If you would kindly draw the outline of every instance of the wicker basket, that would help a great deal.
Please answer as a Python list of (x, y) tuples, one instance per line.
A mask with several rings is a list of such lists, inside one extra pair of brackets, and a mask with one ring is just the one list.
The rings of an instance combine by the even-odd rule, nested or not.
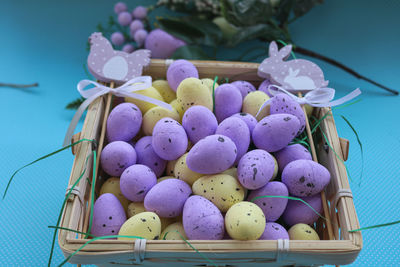
[[(360, 228), (350, 189), (345, 167), (339, 157), (346, 161), (348, 153), (348, 141), (338, 137), (333, 117), (329, 116), (320, 124), (334, 151), (328, 147), (324, 140), (310, 139), (313, 157), (329, 169), (332, 179), (325, 191), (321, 193), (325, 217), (330, 218), (331, 224), (321, 219), (315, 224), (322, 241), (278, 240), (266, 240), (245, 241), (227, 240), (209, 241), (205, 240), (190, 240), (191, 244), (215, 263), (222, 266), (312, 266), (328, 264), (339, 265), (349, 264), (355, 260), (362, 247), (362, 237), (360, 232), (349, 233), (348, 230)], [(122, 266), (142, 264), (148, 266), (206, 266), (207, 262), (183, 241), (167, 240), (138, 240), (134, 241), (98, 240), (88, 245), (71, 259), (70, 263), (85, 264), (95, 264), (101, 266)], [(258, 64), (254, 63), (221, 62), (215, 61), (192, 61), (197, 68), (201, 77), (227, 77), (231, 80), (248, 80), (257, 86), (262, 80), (256, 75)], [(105, 126), (107, 117), (112, 107), (112, 98), (110, 94), (94, 101), (89, 107), (81, 133), (74, 135), (75, 139), (85, 138), (98, 140), (98, 156), (104, 146)], [(78, 185), (82, 198), (72, 194), (63, 213), (61, 226), (80, 231), (86, 232), (90, 210), (88, 203), (90, 196), (90, 187), (85, 176)], [(66, 258), (89, 240), (70, 231), (60, 230), (59, 235), (59, 244)], [(73, 152), (76, 156), (73, 165), (69, 185), (73, 184), (85, 168), (85, 160), (91, 152), (91, 143), (82, 143), (74, 147)], [(152, 60), (150, 67), (146, 70), (145, 75), (150, 75), (154, 78), (165, 78), (168, 61), (160, 60)], [(329, 108), (319, 108), (314, 110), (314, 116), (321, 117), (328, 112)], [(103, 182), (100, 174), (95, 185), (100, 186)], [(307, 132), (310, 137), (310, 128), (307, 120)], [(87, 172), (89, 179), (91, 174)]]

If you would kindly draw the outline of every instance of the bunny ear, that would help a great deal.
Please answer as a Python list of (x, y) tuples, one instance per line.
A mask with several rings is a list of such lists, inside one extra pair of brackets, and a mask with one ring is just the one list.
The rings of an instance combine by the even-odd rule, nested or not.
[(280, 49), (278, 53), (279, 57), (283, 59), (284, 60), (286, 60), (290, 55), (292, 48), (292, 44), (291, 46), (290, 44), (285, 46), (281, 49)]
[(277, 56), (278, 54), (278, 47), (275, 41), (271, 41), (273, 42), (270, 42), (269, 51), (269, 57)]

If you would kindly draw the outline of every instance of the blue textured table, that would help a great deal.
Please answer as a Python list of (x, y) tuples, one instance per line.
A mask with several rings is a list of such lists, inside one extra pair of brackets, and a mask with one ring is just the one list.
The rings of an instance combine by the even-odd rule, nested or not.
[[(0, 88), (1, 105), (0, 110), (2, 124), (0, 143), (0, 191), (4, 191), (6, 182), (14, 170), (26, 163), (60, 147), (67, 127), (74, 113), (64, 109), (65, 104), (78, 96), (75, 88), (77, 81), (86, 77), (82, 67), (87, 55), (85, 48), (87, 38), (99, 22), (106, 22), (115, 1), (55, 1), (3, 0), (0, 4), (0, 82), (28, 83), (39, 81), (40, 87), (27, 91), (8, 88)], [(399, 97), (392, 96), (329, 65), (318, 62), (339, 96), (359, 87), (363, 90), (362, 101), (355, 105), (339, 110), (335, 114), (339, 135), (350, 140), (350, 155), (347, 165), (353, 179), (351, 186), (358, 216), (362, 226), (366, 226), (400, 219), (398, 203), (400, 169), (399, 164), (400, 139)], [(291, 27), (293, 39), (298, 44), (337, 59), (365, 75), (382, 82), (390, 87), (400, 89), (400, 60), (398, 48), (400, 41), (400, 1), (342, 1), (330, 1), (312, 10), (309, 14), (295, 22)], [(23, 170), (16, 178), (6, 199), (0, 202), (0, 266), (19, 265), (42, 266), (46, 264), (51, 242), (52, 231), (46, 227), (55, 224), (65, 191), (73, 160), (71, 152), (65, 152)], [(363, 232), (364, 248), (353, 266), (400, 266), (399, 244), (400, 224), (388, 228), (382, 228)], [(339, 115), (345, 115), (357, 129), (364, 146), (365, 167), (362, 185), (358, 186), (361, 163), (360, 150), (352, 132)], [(58, 246), (53, 263), (59, 263), (64, 259)], [(129, 1), (131, 7), (137, 2)]]

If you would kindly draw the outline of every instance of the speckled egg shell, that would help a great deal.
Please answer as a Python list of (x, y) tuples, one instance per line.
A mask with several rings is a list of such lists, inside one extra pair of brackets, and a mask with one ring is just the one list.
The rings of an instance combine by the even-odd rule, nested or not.
[(116, 177), (109, 177), (103, 184), (100, 189), (100, 195), (107, 193), (110, 193), (117, 197), (126, 212), (127, 212), (130, 201), (127, 199), (125, 197), (122, 193), (120, 189), (120, 178)]
[(300, 127), (299, 120), (295, 116), (288, 114), (273, 114), (275, 115), (270, 115), (259, 121), (253, 131), (252, 135), (252, 139), (254, 143), (257, 148), (263, 149), (269, 152), (274, 152), (284, 148), (293, 140), (297, 133)]
[(180, 118), (179, 112), (175, 110), (176, 109), (170, 110), (166, 109), (162, 107), (157, 106), (150, 109), (145, 113), (143, 117), (142, 128), (144, 134), (147, 135), (152, 135), (153, 130), (156, 123), (163, 118), (169, 117), (179, 122)]
[(250, 137), (251, 135), (253, 130), (257, 123), (257, 121), (254, 116), (248, 113), (246, 113), (240, 112), (242, 113), (237, 113), (232, 116), (233, 117), (239, 118), (244, 121), (247, 125), (249, 129), (250, 133)]
[(158, 156), (155, 152), (152, 146), (152, 136), (145, 136), (140, 139), (136, 142), (135, 149), (137, 153), (137, 163), (145, 165), (152, 169), (152, 170), (158, 178), (162, 175), (166, 167), (166, 161)]
[(250, 143), (250, 133), (249, 129), (244, 121), (239, 118), (229, 117), (224, 120), (219, 124), (215, 133), (229, 137), (235, 144), (237, 149), (237, 155), (235, 160), (235, 164), (237, 164), (243, 155), (248, 151)]
[(150, 189), (157, 183), (157, 178), (153, 171), (148, 167), (144, 165), (140, 164), (136, 164), (127, 168), (122, 174), (120, 180), (120, 186), (122, 194), (128, 199), (134, 202), (141, 202), (144, 200), (145, 196)]
[(193, 171), (188, 168), (186, 161), (187, 155), (189, 153), (186, 153), (180, 157), (177, 161), (175, 165), (174, 172), (176, 178), (184, 181), (191, 186), (192, 186), (194, 182), (198, 179), (204, 175)]
[(213, 174), (222, 172), (231, 167), (235, 160), (236, 159), (237, 151), (236, 145), (234, 143), (230, 138), (222, 135), (212, 135), (198, 141), (189, 152), (186, 161), (189, 168), (193, 171), (204, 174)]
[(177, 60), (172, 63), (168, 68), (167, 73), (167, 79), (168, 83), (172, 90), (177, 91), (177, 89), (181, 82), (187, 78), (193, 77), (195, 78), (199, 78), (198, 70), (196, 68), (192, 63), (186, 60), (180, 59), (182, 60)]
[(156, 184), (147, 194), (144, 200), (144, 205), (147, 210), (152, 211), (156, 213), (162, 217), (168, 217), (170, 218), (178, 216), (182, 213), (183, 206), (192, 191), (189, 185), (183, 181), (178, 179), (168, 179)]
[(110, 113), (107, 120), (107, 124), (106, 128), (107, 138), (109, 142), (118, 141), (129, 141), (136, 136), (140, 129), (142, 121), (142, 114), (138, 107), (131, 103), (123, 103), (116, 106)]
[(300, 224), (302, 223), (294, 225), (288, 230), (290, 240), (320, 240), (320, 239), (317, 233), (313, 228), (306, 224)]
[[(149, 102), (143, 100), (139, 100), (135, 98), (133, 98), (125, 97), (125, 101), (128, 102), (132, 103), (139, 107), (140, 111), (144, 114), (150, 109), (156, 106), (156, 105)], [(142, 90), (136, 91), (133, 93), (142, 95), (159, 100), (164, 102), (164, 100), (160, 93), (154, 88), (153, 87), (149, 87), (149, 88)]]
[(328, 170), (322, 165), (318, 163), (311, 160), (297, 160), (289, 163), (284, 169), (282, 173), (282, 182), (286, 184), (291, 195), (302, 197), (315, 195), (321, 192), (330, 181), (330, 174)]
[(183, 118), (184, 111), (183, 107), (179, 103), (177, 99), (175, 99), (169, 103), (179, 114), (180, 119), (179, 120), (180, 123), (182, 120), (182, 116)]
[(242, 96), (238, 88), (233, 85), (229, 84), (222, 84), (215, 89), (215, 112), (218, 123), (229, 117), (241, 111), (242, 105)]
[(238, 177), (239, 181), (245, 188), (250, 189), (257, 189), (262, 187), (268, 183), (272, 178), (274, 172), (275, 164), (273, 158), (266, 150), (257, 149), (249, 152), (244, 155), (239, 162), (238, 167)]
[(301, 159), (312, 160), (312, 158), (311, 154), (305, 147), (300, 144), (294, 144), (286, 147), (274, 153), (276, 159), (278, 163), (279, 168), (279, 172), (282, 172), (284, 168), (285, 168), (287, 164), (293, 161)]
[(288, 197), (288, 190), (285, 184), (277, 181), (273, 181), (268, 183), (263, 187), (259, 189), (252, 191), (249, 195), (247, 199), (252, 202), (259, 206), (262, 210), (266, 218), (267, 222), (274, 222), (279, 219), (284, 212), (287, 206), (288, 200), (287, 198), (260, 198), (253, 201), (252, 200), (257, 197), (264, 196), (279, 196)]
[(270, 114), (289, 114), (293, 115), (297, 117), (300, 123), (300, 128), (296, 135), (298, 135), (304, 131), (306, 123), (305, 116), (305, 115), (299, 103), (298, 103), (288, 95), (286, 94), (280, 93), (282, 94), (278, 94), (271, 98), (270, 109)]
[(188, 145), (188, 139), (185, 131), (183, 127), (175, 120), (171, 118), (164, 118), (158, 121), (153, 130), (152, 146), (156, 154), (161, 158), (165, 160), (175, 160), (185, 153)]
[[(136, 236), (144, 238), (148, 240), (160, 239), (161, 229), (161, 225), (160, 218), (155, 213), (151, 212), (142, 212), (128, 219), (122, 226), (119, 231), (118, 235), (131, 236)], [(122, 237), (118, 237), (118, 240), (127, 240), (132, 241), (136, 239), (134, 238)]]
[(242, 112), (251, 114), (252, 116), (256, 117), (257, 121), (259, 121), (263, 118), (269, 115), (269, 105), (262, 110), (259, 114), (260, 115), (256, 116), (261, 106), (268, 100), (269, 100), (269, 96), (265, 93), (260, 91), (254, 91), (250, 93), (244, 98), (242, 108)]
[(193, 78), (188, 78), (183, 80), (178, 87), (177, 92), (177, 101), (181, 106), (184, 112), (191, 107), (197, 105), (205, 106), (207, 108), (211, 111), (213, 110), (213, 98), (207, 86), (204, 85), (199, 79)]
[(152, 87), (154, 88), (158, 91), (165, 101), (169, 103), (175, 99), (176, 99), (176, 95), (175, 91), (171, 89), (167, 81), (165, 80), (155, 80), (154, 82), (153, 80)]
[(217, 120), (214, 114), (207, 108), (203, 106), (193, 106), (186, 110), (183, 116), (182, 121), (182, 125), (186, 131), (187, 134), (190, 140), (193, 144), (197, 143), (201, 139), (206, 137), (206, 136), (215, 134), (218, 124)]
[(108, 174), (112, 176), (117, 176), (119, 177), (126, 168), (136, 163), (137, 155), (135, 150), (129, 143), (122, 141), (115, 141), (106, 145), (103, 149), (101, 155), (101, 166), (104, 171)]
[(184, 230), (183, 224), (181, 222), (177, 222), (172, 224), (171, 224), (166, 227), (161, 234), (161, 239), (166, 240), (182, 240), (182, 237), (186, 239), (188, 239)]
[(268, 89), (269, 85), (273, 84), (270, 82), (271, 81), (267, 79), (265, 80), (259, 85), (258, 90), (263, 92), (266, 93), (269, 97), (273, 97), (272, 96)]
[(246, 95), (253, 91), (257, 90), (256, 89), (252, 84), (246, 81), (236, 81), (231, 83), (231, 85), (233, 85), (238, 88), (242, 96), (242, 99), (244, 99)]
[(283, 215), (283, 219), (288, 226), (291, 226), (300, 223), (311, 224), (317, 221), (319, 217), (315, 212), (316, 211), (321, 214), (322, 210), (322, 205), (320, 193), (315, 196), (301, 198), (306, 202), (315, 210), (314, 212), (311, 208), (300, 201), (296, 200), (289, 200), (288, 204), (285, 211)]
[(202, 83), (208, 87), (209, 88), (211, 95), (213, 91), (213, 87), (214, 87), (214, 91), (219, 85), (219, 84), (215, 82), (214, 84), (214, 80), (209, 78), (205, 78), (201, 79)]
[(131, 218), (133, 216), (142, 212), (145, 212), (146, 210), (144, 206), (143, 202), (131, 202), (128, 206), (127, 214), (127, 218)]
[(189, 239), (194, 240), (222, 240), (224, 233), (224, 219), (221, 213), (215, 205), (204, 197), (195, 195), (188, 198), (184, 206), (183, 213), (183, 226), (186, 234)]
[(125, 221), (126, 221), (126, 216), (125, 211), (123, 207), (119, 201), (117, 197), (110, 193), (103, 194), (95, 201), (93, 209), (93, 217), (91, 233), (96, 236), (116, 235)]
[(285, 228), (279, 224), (277, 223), (271, 222), (267, 222), (266, 225), (265, 229), (259, 240), (272, 240), (285, 239), (289, 239), (289, 235)]
[(172, 160), (167, 162), (166, 171), (166, 175), (169, 176), (175, 176), (174, 171), (175, 165), (177, 161), (178, 160)]

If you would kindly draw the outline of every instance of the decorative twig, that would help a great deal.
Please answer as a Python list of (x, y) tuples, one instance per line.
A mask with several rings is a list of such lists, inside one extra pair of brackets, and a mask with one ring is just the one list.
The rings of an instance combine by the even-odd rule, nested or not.
[(0, 87), (4, 87), (19, 88), (23, 88), (38, 87), (39, 85), (38, 83), (28, 84), (20, 84), (4, 83), (0, 83)]

